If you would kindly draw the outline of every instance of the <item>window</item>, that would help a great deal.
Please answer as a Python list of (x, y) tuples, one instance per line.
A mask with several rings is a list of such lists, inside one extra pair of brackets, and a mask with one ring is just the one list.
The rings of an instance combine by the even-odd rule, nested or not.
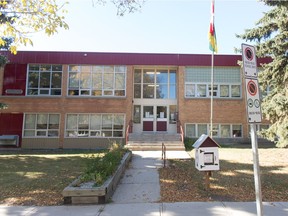
[(134, 72), (134, 98), (155, 99), (176, 99), (176, 70), (162, 69), (135, 69)]
[(220, 67), (214, 68), (214, 80), (213, 91), (211, 85), (211, 69), (207, 67), (186, 67), (185, 72), (185, 98), (206, 98), (211, 96), (211, 92), (213, 92), (213, 96), (217, 98), (241, 98), (241, 79), (240, 72), (239, 68), (229, 67)]
[(134, 105), (134, 109), (133, 122), (135, 123), (139, 123), (137, 124), (141, 123), (141, 106), (139, 105)]
[[(231, 124), (213, 124), (213, 137), (224, 138), (242, 137), (242, 125), (235, 124), (229, 125)], [(211, 135), (210, 134), (210, 124), (193, 124), (187, 123), (185, 126), (185, 136), (193, 138), (194, 137), (199, 137), (203, 134)]]
[(27, 86), (26, 95), (27, 95), (40, 96), (38, 95), (44, 96), (61, 95), (62, 77), (62, 65), (46, 65), (30, 64), (28, 65)]
[(60, 115), (58, 114), (25, 114), (24, 117), (24, 132), (23, 136), (26, 137), (59, 137), (59, 125)]
[(122, 137), (124, 136), (125, 118), (124, 114), (67, 114), (66, 125), (66, 137), (79, 137), (77, 138), (86, 137)]
[[(262, 130), (266, 130), (269, 129), (270, 125), (269, 127), (269, 124), (256, 124), (256, 128), (257, 134), (259, 138), (263, 138), (260, 133)], [(249, 134), (250, 138), (251, 137), (251, 133), (250, 130), (251, 132), (251, 127), (249, 123), (249, 132), (248, 130)]]
[(186, 124), (186, 137), (196, 137), (196, 125), (194, 124)]
[(110, 97), (122, 97), (126, 96), (126, 73), (127, 69), (126, 66), (110, 66), (76, 65), (69, 65), (68, 88), (68, 96), (90, 96), (101, 97), (105, 96)]

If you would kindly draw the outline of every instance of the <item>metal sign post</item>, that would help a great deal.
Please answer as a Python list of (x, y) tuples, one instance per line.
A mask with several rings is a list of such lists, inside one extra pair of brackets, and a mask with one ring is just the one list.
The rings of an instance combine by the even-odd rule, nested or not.
[(258, 150), (258, 143), (256, 129), (256, 123), (260, 123), (262, 119), (259, 91), (258, 83), (257, 64), (255, 50), (254, 46), (251, 46), (246, 44), (242, 44), (242, 50), (243, 70), (245, 78), (246, 93), (247, 115), (249, 124), (250, 122), (251, 132), (251, 139), (253, 155), (253, 162), (254, 176), (255, 190), (256, 200), (257, 216), (263, 216), (263, 209), (262, 198), (261, 185), (260, 172)]
[(250, 125), (251, 129), (251, 138), (253, 155), (253, 159), (254, 163), (253, 162), (254, 174), (255, 191), (256, 199), (256, 205), (258, 216), (262, 216), (263, 214), (262, 195), (261, 187), (260, 172), (259, 162), (258, 151), (258, 143), (256, 129), (256, 125), (254, 124), (252, 124)]

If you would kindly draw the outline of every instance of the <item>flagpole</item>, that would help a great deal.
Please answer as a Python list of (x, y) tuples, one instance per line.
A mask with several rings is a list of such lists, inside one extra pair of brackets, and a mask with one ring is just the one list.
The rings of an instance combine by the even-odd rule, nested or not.
[(210, 110), (210, 135), (212, 139), (213, 135), (213, 102), (214, 86), (214, 51), (212, 51), (211, 60), (211, 88), (210, 92), (211, 96), (211, 100), (210, 105), (211, 105)]

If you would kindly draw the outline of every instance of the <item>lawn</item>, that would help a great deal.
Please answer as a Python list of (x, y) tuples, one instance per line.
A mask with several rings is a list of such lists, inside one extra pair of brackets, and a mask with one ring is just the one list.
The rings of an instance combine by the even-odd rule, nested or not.
[(0, 204), (13, 205), (59, 205), (63, 204), (63, 198), (61, 194), (62, 190), (84, 171), (88, 155), (104, 154), (98, 151), (77, 151), (35, 151), (19, 150), (21, 151), (5, 152), (0, 152)]
[[(21, 150), (12, 152), (0, 152), (0, 204), (13, 205), (63, 205), (62, 190), (84, 171), (88, 156), (99, 154), (105, 155), (100, 152), (42, 151), (25, 151)], [(213, 172), (211, 179), (211, 187), (209, 191), (205, 190), (204, 178), (204, 174), (195, 168), (194, 151), (188, 152), (192, 155), (190, 160), (169, 160), (168, 167), (159, 169), (161, 190), (161, 202), (200, 201), (255, 201), (252, 150), (247, 148), (219, 148), (220, 164), (220, 170)], [(266, 148), (268, 149), (259, 149), (259, 155), (261, 171), (263, 201), (288, 201), (288, 149)]]
[[(208, 201), (255, 201), (253, 166), (253, 159), (252, 150), (248, 148), (219, 148), (220, 166), (220, 170), (212, 172), (210, 190), (205, 190), (204, 173), (199, 171), (195, 168), (194, 151), (189, 152), (191, 155), (191, 160), (170, 160), (167, 168), (160, 169), (161, 199), (162, 202)], [(259, 149), (259, 156), (261, 175), (263, 201), (288, 201), (288, 149), (266, 148), (268, 149)]]

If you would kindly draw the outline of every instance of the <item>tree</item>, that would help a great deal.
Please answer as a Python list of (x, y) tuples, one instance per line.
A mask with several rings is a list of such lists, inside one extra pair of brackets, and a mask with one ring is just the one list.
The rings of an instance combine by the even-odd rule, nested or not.
[(260, 0), (267, 5), (272, 7), (271, 11), (266, 12), (262, 18), (257, 22), (254, 28), (245, 30), (245, 33), (241, 35), (236, 36), (250, 42), (252, 41), (256, 43), (257, 57), (271, 57), (272, 59), (271, 63), (265, 64), (262, 65), (263, 69), (259, 74), (259, 83), (263, 92), (269, 87), (270, 91), (268, 95), (263, 98), (262, 105), (263, 116), (271, 122), (269, 129), (262, 131), (262, 135), (266, 138), (276, 143), (278, 147), (284, 147), (288, 146), (288, 20), (288, 2), (279, 0), (275, 1), (267, 0)]
[(15, 54), (17, 51), (17, 47), (21, 44), (25, 45), (29, 44), (33, 45), (30, 35), (32, 33), (43, 31), (48, 35), (52, 35), (57, 32), (58, 28), (68, 29), (68, 25), (65, 21), (64, 22), (65, 18), (62, 14), (66, 12), (64, 8), (65, 4), (59, 5), (56, 2), (56, 0), (0, 0), (0, 31), (1, 35), (0, 42), (0, 46), (5, 46), (6, 42), (2, 37), (8, 37), (13, 38), (13, 42), (8, 49)]
[[(123, 16), (127, 13), (133, 13), (140, 10), (144, 4), (145, 0), (109, 0), (116, 6), (117, 10), (117, 15), (119, 16)], [(92, 0), (92, 1), (102, 5), (106, 4), (108, 0)]]

